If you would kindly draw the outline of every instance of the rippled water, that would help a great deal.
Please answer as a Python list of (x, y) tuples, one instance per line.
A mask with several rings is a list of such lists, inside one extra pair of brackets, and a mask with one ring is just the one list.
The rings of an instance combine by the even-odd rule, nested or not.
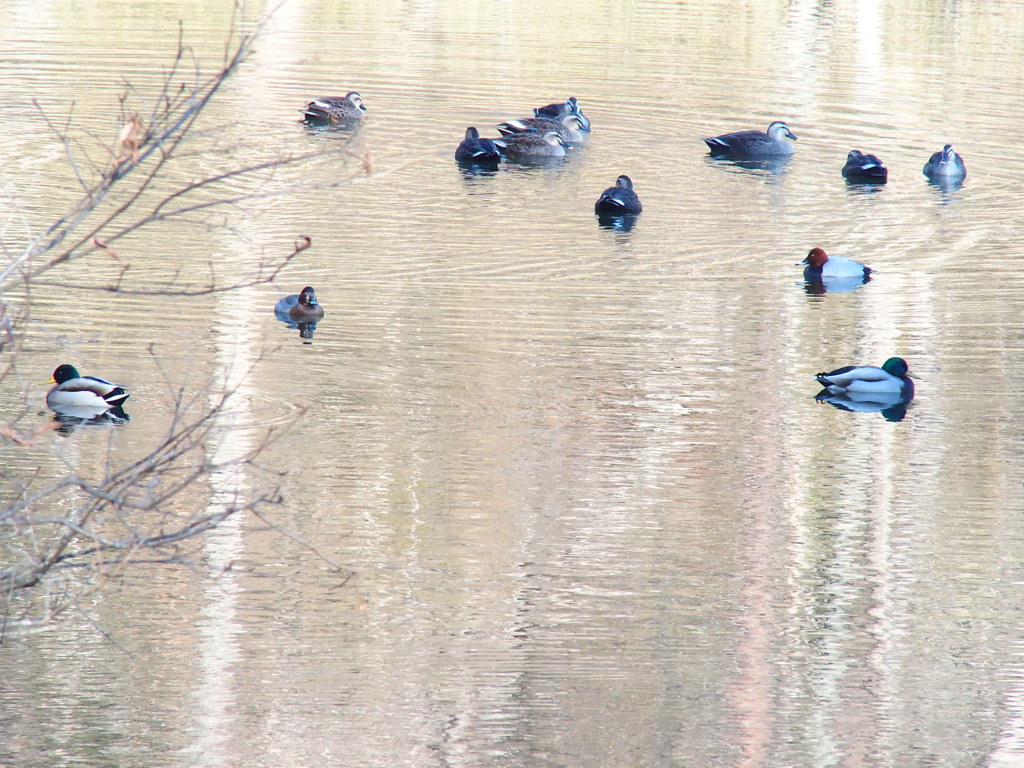
[[(205, 123), (233, 163), (345, 144), (350, 135), (303, 128), (297, 111), (310, 97), (359, 90), (369, 111), (348, 159), (311, 164), (297, 189), (256, 200), (215, 234), (188, 224), (151, 229), (121, 244), (129, 290), (183, 274), (240, 276), (308, 235), (313, 242), (272, 285), (184, 301), (44, 285), (34, 289), (25, 349), (3, 393), (27, 426), (47, 419), (37, 382), (62, 360), (116, 379), (133, 391), (128, 425), (53, 438), (76, 466), (92, 466), (110, 443), (116, 457), (139, 456), (168, 425), (167, 391), (246, 371), (233, 436), (215, 450), (238, 456), (267, 428), (299, 420), (262, 458), (281, 478), (285, 502), (272, 519), (343, 566), (341, 573), (257, 520), (234, 518), (205, 541), (195, 568), (141, 566), (110, 577), (45, 632), (9, 635), (0, 650), (0, 763), (15, 765), (1013, 766), (1022, 764), (1022, 456), (1015, 374), (1024, 369), (1021, 144), (1024, 3), (598, 3), (284, 3), (251, 59), (212, 106)], [(8, 2), (0, 6), (0, 106), (4, 252), (15, 253), (77, 196), (73, 173), (32, 98), (61, 126), (71, 113), (82, 145), (116, 134), (125, 79), (152, 94), (174, 51), (179, 21), (204, 66), (218, 62), (230, 10), (185, 2), (171, 6)], [(451, 159), (468, 124), (492, 136), (495, 123), (575, 94), (594, 125), (590, 141), (562, 162), (473, 174)], [(815, 402), (815, 373), (849, 363), (877, 363), (904, 355), (918, 375), (918, 395), (900, 422)], [(799, 137), (793, 160), (774, 170), (710, 159), (700, 138), (783, 119)], [(805, 291), (797, 263), (813, 245), (863, 261), (878, 271), (869, 283), (846, 293)], [(645, 209), (631, 230), (600, 228), (592, 204), (620, 173), (631, 175)], [(312, 283), (328, 313), (310, 340), (274, 318), (275, 300)], [(920, 175), (925, 159), (950, 141), (966, 159), (964, 186), (944, 191)], [(886, 187), (847, 186), (839, 172), (851, 148), (879, 154), (891, 170)], [(2, 454), (4, 477), (63, 472), (46, 445)], [(64, 272), (64, 282), (105, 285), (118, 268), (98, 257)], [(217, 476), (182, 502), (204, 508), (238, 478)], [(260, 191), (281, 193), (296, 179), (283, 173), (260, 179)], [(196, 161), (202, 173), (218, 168), (217, 154)]]

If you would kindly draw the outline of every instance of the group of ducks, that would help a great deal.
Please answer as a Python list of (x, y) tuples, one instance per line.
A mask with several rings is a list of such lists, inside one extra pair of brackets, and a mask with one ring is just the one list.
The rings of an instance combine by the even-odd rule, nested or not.
[[(574, 96), (565, 101), (535, 108), (533, 117), (506, 121), (497, 125), (500, 138), (481, 138), (476, 127), (469, 127), (454, 156), (461, 163), (482, 164), (565, 156), (566, 148), (583, 141), (592, 126)], [(914, 397), (914, 384), (906, 360), (894, 356), (880, 366), (846, 366), (816, 375), (816, 379), (824, 388), (817, 398), (851, 410), (882, 410), (903, 407)], [(48, 382), (54, 385), (46, 395), (46, 405), (60, 416), (87, 420), (123, 420), (128, 418), (121, 408), (130, 395), (124, 387), (95, 376), (82, 376), (73, 364), (58, 365)], [(756, 159), (791, 155), (796, 137), (785, 122), (775, 120), (766, 131), (748, 130), (704, 139), (712, 155), (735, 159)], [(309, 102), (303, 110), (303, 120), (311, 124), (353, 127), (364, 118), (366, 108), (359, 93), (351, 92), (342, 97), (321, 97)], [(859, 262), (814, 248), (803, 261), (805, 281), (809, 283), (830, 279), (867, 280), (872, 270)], [(275, 303), (275, 316), (304, 330), (312, 328), (325, 316), (312, 285)], [(605, 190), (595, 204), (595, 213), (606, 216), (635, 216), (643, 210), (629, 176), (619, 175), (614, 186)], [(869, 183), (886, 182), (888, 170), (877, 156), (851, 150), (842, 173), (848, 180)], [(949, 144), (929, 158), (922, 172), (935, 181), (959, 181), (967, 177), (963, 160)]]
[[(772, 122), (766, 132), (755, 130), (742, 131), (704, 139), (712, 155), (726, 158), (752, 160), (793, 155), (794, 145), (785, 139), (796, 141), (796, 137), (784, 121)], [(950, 144), (946, 144), (941, 151), (933, 153), (923, 167), (923, 174), (933, 181), (939, 183), (951, 183), (963, 181), (967, 174), (963, 159)], [(874, 154), (867, 154), (855, 149), (849, 152), (842, 173), (847, 180), (860, 183), (885, 183), (888, 178), (888, 170), (882, 161)]]

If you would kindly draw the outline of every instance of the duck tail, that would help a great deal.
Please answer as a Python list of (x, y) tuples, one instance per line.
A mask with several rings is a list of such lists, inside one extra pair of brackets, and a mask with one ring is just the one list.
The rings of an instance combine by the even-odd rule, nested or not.
[(103, 398), (109, 405), (118, 407), (124, 403), (131, 395), (122, 387), (116, 387), (109, 392)]

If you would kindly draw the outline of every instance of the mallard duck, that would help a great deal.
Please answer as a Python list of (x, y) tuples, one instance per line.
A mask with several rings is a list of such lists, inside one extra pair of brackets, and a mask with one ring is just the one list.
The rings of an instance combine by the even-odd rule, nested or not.
[(804, 277), (806, 281), (819, 281), (829, 278), (857, 278), (864, 281), (874, 270), (859, 262), (842, 256), (829, 256), (822, 248), (813, 248), (800, 264), (805, 264)]
[(967, 174), (964, 162), (961, 156), (955, 152), (951, 144), (946, 144), (942, 151), (933, 154), (923, 168), (923, 173), (931, 179), (951, 181), (964, 179)]
[(858, 150), (851, 150), (848, 154), (847, 160), (842, 170), (843, 176), (849, 181), (875, 183), (885, 183), (887, 179), (887, 169), (883, 162), (875, 155), (862, 153)]
[(82, 376), (74, 366), (69, 364), (62, 364), (55, 369), (50, 379), (46, 382), (55, 384), (46, 395), (46, 403), (52, 410), (57, 410), (73, 408), (91, 410), (104, 410), (122, 405), (131, 396), (124, 388), (101, 378), (90, 376)]
[(633, 215), (641, 213), (642, 205), (637, 195), (634, 191), (631, 179), (625, 175), (619, 175), (614, 186), (606, 189), (595, 203), (595, 213), (599, 215)]
[(591, 125), (590, 121), (583, 113), (576, 97), (570, 97), (565, 103), (553, 103), (534, 109), (534, 117), (541, 118), (558, 119), (563, 116), (571, 114), (575, 115), (579, 118), (582, 125), (582, 131), (591, 132)]
[(914, 384), (906, 361), (899, 357), (892, 357), (885, 361), (881, 368), (872, 366), (846, 366), (829, 372), (816, 374), (817, 381), (833, 394), (855, 393), (861, 395), (898, 396), (908, 401), (914, 394)]
[(455, 160), (464, 163), (497, 163), (500, 159), (500, 152), (491, 139), (481, 138), (476, 127), (467, 127), (464, 140), (459, 145), (455, 152)]
[(524, 118), (506, 121), (497, 125), (498, 131), (504, 136), (525, 132), (537, 132), (544, 133), (550, 131), (556, 132), (564, 142), (578, 143), (584, 140), (582, 122), (579, 116), (574, 114), (568, 114), (556, 119), (542, 118)]
[(704, 139), (712, 154), (736, 157), (759, 157), (779, 155), (791, 155), (794, 151), (793, 145), (783, 140), (784, 138), (797, 139), (785, 122), (776, 121), (771, 124), (766, 132), (751, 130), (732, 133)]
[(278, 301), (275, 305), (275, 314), (289, 318), (296, 322), (314, 323), (323, 318), (324, 310), (317, 300), (314, 288), (306, 285), (298, 295), (290, 295)]
[(322, 124), (352, 123), (363, 119), (366, 109), (359, 94), (355, 92), (350, 92), (343, 97), (321, 97), (309, 102), (303, 110), (303, 120), (309, 123)]
[(565, 149), (563, 141), (557, 133), (552, 130), (543, 134), (532, 132), (528, 132), (513, 134), (492, 141), (507, 158), (517, 160), (525, 160), (548, 157), (565, 157)]

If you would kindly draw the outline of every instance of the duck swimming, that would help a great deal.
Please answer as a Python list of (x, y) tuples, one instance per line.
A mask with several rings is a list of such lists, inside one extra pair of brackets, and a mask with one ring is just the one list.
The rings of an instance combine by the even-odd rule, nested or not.
[(850, 151), (842, 171), (843, 176), (849, 181), (865, 183), (885, 183), (887, 179), (887, 169), (883, 162), (876, 156), (871, 154), (864, 154), (855, 149)]
[(499, 162), (500, 158), (498, 147), (494, 145), (493, 140), (480, 137), (478, 130), (474, 127), (467, 127), (464, 140), (459, 145), (455, 153), (455, 159), (461, 163), (489, 163), (493, 164)]
[(923, 173), (932, 180), (955, 181), (964, 179), (967, 174), (964, 162), (961, 156), (955, 152), (951, 144), (946, 144), (941, 152), (933, 153), (923, 168)]
[(494, 144), (498, 146), (503, 155), (510, 159), (517, 160), (527, 160), (548, 157), (564, 157), (566, 153), (563, 140), (556, 132), (550, 131), (543, 134), (532, 132), (517, 133), (493, 140)]
[(768, 128), (767, 132), (750, 130), (726, 134), (711, 138), (703, 139), (713, 155), (743, 158), (793, 154), (794, 148), (792, 144), (783, 140), (787, 138), (795, 141), (797, 137), (791, 132), (788, 125), (782, 121), (774, 121)]
[(578, 143), (584, 141), (583, 124), (578, 115), (568, 114), (557, 119), (539, 118), (524, 118), (506, 121), (497, 125), (498, 130), (502, 135), (506, 136), (524, 132), (537, 132), (544, 133), (550, 131), (556, 132), (565, 143)]
[(618, 216), (625, 215), (635, 215), (641, 213), (642, 205), (637, 195), (633, 190), (631, 178), (625, 175), (621, 175), (617, 178), (615, 186), (606, 189), (595, 203), (595, 214), (602, 215)]
[(324, 317), (324, 310), (317, 300), (314, 288), (306, 285), (298, 295), (290, 295), (278, 301), (275, 305), (275, 315), (283, 316), (299, 323), (315, 323)]
[(803, 261), (798, 263), (807, 265), (804, 269), (804, 279), (809, 282), (821, 281), (830, 278), (858, 278), (862, 280), (868, 279), (873, 270), (860, 262), (841, 256), (830, 256), (821, 248), (816, 247), (811, 250)]
[(365, 115), (366, 108), (357, 92), (350, 92), (343, 97), (321, 97), (309, 102), (303, 110), (303, 118), (305, 122), (313, 124), (326, 124), (349, 123), (362, 120)]
[(874, 395), (881, 397), (898, 397), (908, 401), (914, 397), (914, 386), (907, 362), (901, 357), (891, 357), (881, 367), (867, 366), (845, 366), (829, 372), (818, 373), (815, 378), (825, 389), (834, 394)]
[(534, 109), (534, 113), (535, 117), (540, 118), (559, 119), (564, 116), (572, 114), (578, 117), (581, 123), (583, 131), (590, 132), (591, 128), (590, 120), (584, 115), (576, 97), (570, 97), (565, 103), (553, 103)]
[(104, 410), (121, 406), (131, 395), (124, 388), (101, 378), (90, 376), (82, 376), (74, 366), (69, 364), (62, 364), (55, 369), (48, 383), (55, 384), (46, 395), (46, 403), (53, 411), (72, 408)]

